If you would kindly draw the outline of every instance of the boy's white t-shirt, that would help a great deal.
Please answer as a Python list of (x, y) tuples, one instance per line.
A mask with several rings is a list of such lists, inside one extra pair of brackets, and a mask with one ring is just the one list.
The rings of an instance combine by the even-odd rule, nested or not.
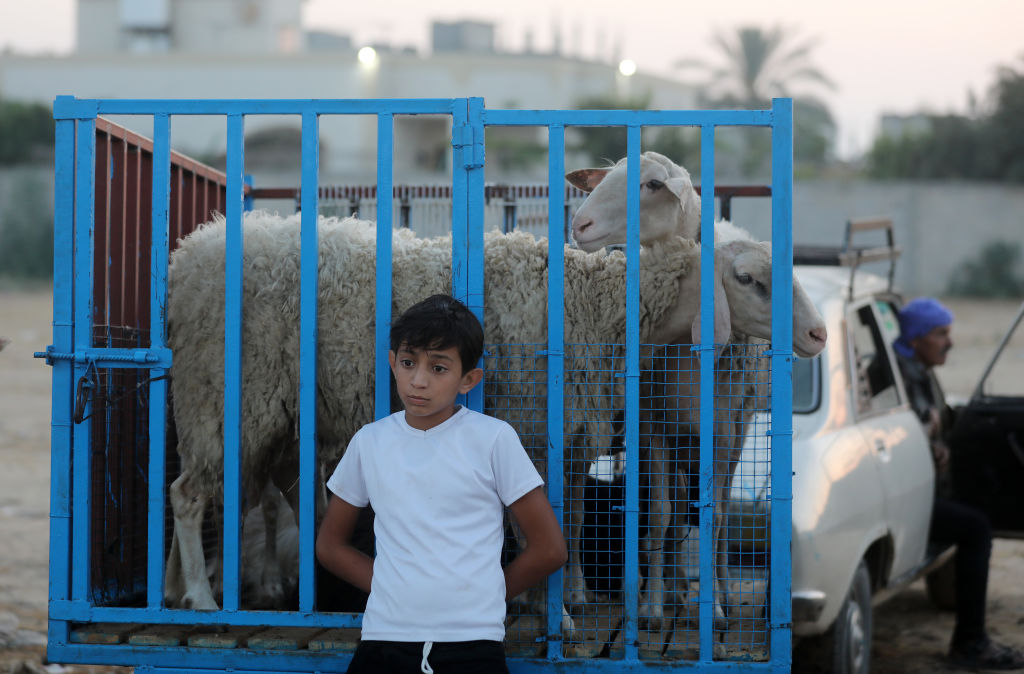
[(513, 428), (504, 422), (462, 407), (445, 422), (424, 432), (410, 427), (403, 410), (363, 427), (354, 437), (326, 486), (341, 499), (357, 507), (371, 506), (375, 513), (376, 554), (370, 593), (362, 624), (363, 640), (414, 641), (500, 640), (504, 639), (505, 587), (500, 558), (504, 534), (502, 509), (543, 483)]

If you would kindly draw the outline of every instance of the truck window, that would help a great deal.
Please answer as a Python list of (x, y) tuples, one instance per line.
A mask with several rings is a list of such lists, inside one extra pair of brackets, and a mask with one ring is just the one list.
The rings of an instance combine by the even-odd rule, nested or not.
[(809, 414), (818, 408), (820, 401), (820, 363), (821, 355), (810, 359), (802, 358), (794, 358), (792, 367), (793, 381), (793, 397), (792, 402), (793, 412), (797, 414)]
[(857, 410), (861, 414), (870, 414), (887, 410), (899, 404), (899, 399), (891, 364), (888, 357), (883, 337), (870, 304), (858, 308), (850, 321), (853, 352), (854, 381), (856, 385)]

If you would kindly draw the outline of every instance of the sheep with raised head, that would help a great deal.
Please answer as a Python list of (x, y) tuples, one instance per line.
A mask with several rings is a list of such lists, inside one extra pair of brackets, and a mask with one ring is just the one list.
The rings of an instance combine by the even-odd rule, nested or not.
[[(647, 428), (653, 435), (644, 444), (644, 463), (652, 491), (650, 522), (642, 547), (647, 550), (649, 575), (641, 599), (641, 623), (654, 629), (663, 627), (664, 571), (664, 546), (673, 515), (671, 493), (669, 462), (693, 462), (696, 454), (691, 437), (699, 432), (699, 369), (695, 355), (666, 348), (659, 350), (655, 368), (644, 381), (651, 401), (646, 410)], [(725, 618), (718, 569), (724, 565), (721, 555), (722, 503), (755, 405), (767, 388), (767, 370), (757, 364), (757, 351), (770, 335), (770, 319), (755, 332), (734, 328), (716, 364), (714, 439), (714, 480), (712, 491), (714, 514), (716, 623), (723, 627)], [(646, 152), (641, 155), (639, 240), (644, 246), (674, 235), (700, 237), (700, 203), (686, 170), (657, 152)], [(567, 174), (567, 181), (590, 193), (573, 218), (573, 235), (579, 248), (590, 251), (626, 242), (626, 159), (609, 168), (576, 170)], [(824, 323), (794, 277), (793, 344), (797, 356), (812, 357), (824, 347), (826, 334)], [(730, 273), (739, 282), (750, 285), (769, 308), (771, 285), (770, 244), (760, 243), (765, 255), (749, 257), (749, 264), (738, 263)], [(727, 221), (715, 222), (716, 248), (740, 250), (755, 242), (748, 232)], [(683, 448), (682, 455), (672, 449)]]
[[(660, 153), (648, 150), (640, 155), (639, 223), (641, 236), (649, 240), (673, 234), (700, 242), (701, 201), (692, 184), (688, 171)], [(626, 204), (627, 172), (626, 157), (609, 167), (577, 169), (568, 173), (566, 178), (572, 185), (589, 194), (574, 214), (571, 225), (573, 238), (579, 248), (592, 252), (608, 245), (625, 243), (624, 230), (627, 221)]]

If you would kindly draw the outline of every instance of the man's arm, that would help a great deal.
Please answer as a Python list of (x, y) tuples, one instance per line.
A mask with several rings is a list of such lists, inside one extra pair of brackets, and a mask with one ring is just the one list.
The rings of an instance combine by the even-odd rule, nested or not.
[(504, 570), (506, 590), (506, 599), (511, 599), (538, 583), (565, 564), (567, 559), (567, 551), (565, 539), (549, 502), (541, 487), (536, 487), (509, 506), (511, 514), (526, 538), (526, 547)]
[(315, 546), (316, 557), (324, 567), (336, 576), (350, 583), (364, 592), (370, 592), (373, 569), (373, 559), (353, 546), (351, 540), (361, 508), (355, 506), (332, 494), (324, 519), (318, 530)]

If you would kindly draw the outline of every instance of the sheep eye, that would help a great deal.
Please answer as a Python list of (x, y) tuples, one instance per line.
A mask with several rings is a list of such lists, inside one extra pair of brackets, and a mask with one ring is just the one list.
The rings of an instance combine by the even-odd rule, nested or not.
[(736, 274), (736, 279), (739, 283), (744, 285), (748, 285), (754, 281), (751, 275), (747, 273), (742, 273), (737, 275)]
[(664, 187), (665, 185), (663, 182), (655, 179), (652, 179), (645, 184), (652, 191), (656, 191)]

